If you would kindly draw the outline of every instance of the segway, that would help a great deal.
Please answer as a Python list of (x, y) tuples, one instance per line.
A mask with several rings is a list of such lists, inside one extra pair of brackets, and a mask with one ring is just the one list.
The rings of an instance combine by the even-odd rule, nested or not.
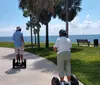
[(12, 65), (13, 69), (18, 68), (26, 68), (26, 59), (23, 59), (23, 62), (20, 58), (20, 54), (18, 54), (18, 58), (16, 60), (14, 57)]
[[(61, 85), (59, 79), (57, 77), (53, 77), (51, 81), (51, 85)], [(79, 85), (78, 79), (73, 75), (71, 75), (71, 85)], [(64, 85), (69, 85), (65, 80)]]

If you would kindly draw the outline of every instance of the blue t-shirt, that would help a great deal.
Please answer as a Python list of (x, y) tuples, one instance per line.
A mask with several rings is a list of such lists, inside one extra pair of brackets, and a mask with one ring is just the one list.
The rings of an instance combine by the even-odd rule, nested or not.
[(23, 35), (20, 31), (16, 31), (13, 35), (14, 46), (17, 47), (21, 47), (22, 45), (22, 39)]

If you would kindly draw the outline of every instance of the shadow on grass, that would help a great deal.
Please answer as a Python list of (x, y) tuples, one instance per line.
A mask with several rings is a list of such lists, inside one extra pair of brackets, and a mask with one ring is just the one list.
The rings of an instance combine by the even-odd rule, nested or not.
[[(37, 49), (39, 48), (32, 48), (34, 49), (30, 48), (25, 49), (26, 51), (37, 54), (38, 55), (48, 59), (49, 60), (55, 63), (56, 65), (57, 63), (57, 59), (56, 61), (57, 54), (53, 52), (53, 48), (51, 47), (47, 48), (43, 48)], [(83, 51), (83, 49), (81, 48), (72, 48), (72, 53)], [(54, 55), (53, 56), (53, 54), (54, 54)]]
[[(25, 51), (37, 54), (40, 56), (44, 56), (42, 57), (53, 55), (51, 54), (55, 54), (55, 55), (57, 54), (53, 52), (53, 48), (51, 47), (47, 48), (41, 47), (42, 48), (37, 49), (39, 48), (26, 48)], [(83, 49), (81, 48), (72, 48), (72, 53), (83, 51)]]
[(72, 48), (71, 51), (73, 53), (83, 51), (83, 49), (81, 48)]
[(51, 61), (56, 64), (57, 64), (57, 57), (48, 57), (47, 59)]
[[(57, 63), (56, 57), (57, 57), (56, 53), (54, 53), (52, 47), (48, 48), (43, 48), (37, 49), (39, 48), (32, 48), (34, 49), (30, 48), (24, 49), (29, 52), (34, 53), (47, 59), (55, 63), (56, 65)], [(53, 54), (54, 54), (54, 55), (53, 56)]]
[(48, 48), (44, 48), (40, 47), (42, 48), (37, 49), (39, 48), (26, 48), (25, 51), (37, 54), (40, 56), (48, 56), (54, 53), (52, 49), (52, 47)]
[[(31, 44), (25, 44), (25, 46), (24, 44), (25, 48), (31, 48), (32, 46)], [(37, 47), (37, 44), (33, 44), (33, 46), (33, 47)]]
[(88, 62), (86, 62), (78, 60), (72, 60), (72, 71), (77, 77), (78, 75), (78, 78), (82, 80), (82, 82), (86, 83), (84, 84), (87, 85), (99, 85), (100, 83), (100, 61)]

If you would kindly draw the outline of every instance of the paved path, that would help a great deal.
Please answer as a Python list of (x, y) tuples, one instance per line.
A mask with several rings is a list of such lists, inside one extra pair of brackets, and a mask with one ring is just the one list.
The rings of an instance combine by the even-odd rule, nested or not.
[[(46, 59), (37, 55), (26, 52), (24, 52), (24, 56), (27, 60), (27, 68), (25, 69), (12, 69), (12, 60), (15, 56), (14, 54), (14, 50), (9, 48), (4, 48), (0, 47), (0, 85), (51, 85), (51, 80), (53, 76), (57, 76), (57, 72), (56, 65), (50, 61), (49, 61)], [(82, 85), (81, 82), (80, 85)]]

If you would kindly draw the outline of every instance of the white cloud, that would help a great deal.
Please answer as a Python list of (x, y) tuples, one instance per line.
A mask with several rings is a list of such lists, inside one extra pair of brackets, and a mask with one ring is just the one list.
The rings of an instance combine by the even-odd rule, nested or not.
[(87, 20), (90, 18), (90, 14), (87, 14), (86, 19)]
[(100, 20), (95, 22), (90, 19), (90, 15), (88, 14), (85, 19), (81, 24), (78, 17), (77, 17), (70, 23), (69, 30), (70, 28), (69, 34), (74, 35), (78, 35), (91, 34), (100, 34)]
[(6, 28), (0, 28), (0, 36), (9, 36), (13, 34), (14, 28), (15, 27), (6, 27), (8, 28), (4, 27)]
[[(63, 22), (59, 22), (55, 24), (53, 24), (49, 23), (49, 35), (58, 35), (60, 29), (64, 29), (65, 27), (65, 23)], [(46, 30), (46, 26), (43, 25), (40, 29), (40, 35), (45, 35), (46, 31), (45, 28)]]
[[(71, 22), (69, 24), (69, 34), (72, 35), (76, 35), (91, 34), (100, 34), (100, 20), (96, 21), (95, 22), (91, 20), (91, 18), (89, 14), (86, 15), (88, 16), (86, 16), (84, 21), (81, 23), (80, 22), (79, 18), (77, 17)], [(65, 22), (59, 20), (55, 23), (51, 23), (52, 21), (49, 23), (49, 35), (58, 35), (60, 29), (65, 29), (66, 24), (65, 23)], [(12, 36), (16, 28), (16, 26), (9, 26), (11, 27), (0, 28), (0, 36)], [(24, 25), (22, 25), (21, 28), (23, 28), (22, 31), (25, 37), (26, 36), (30, 36), (30, 30), (27, 31), (25, 28), (27, 27)], [(46, 27), (43, 25), (40, 29), (40, 35), (45, 35), (45, 31)]]
[[(0, 36), (12, 36), (13, 34), (16, 30), (16, 26), (8, 26), (10, 27), (0, 28)], [(23, 34), (27, 36), (28, 34), (29, 36), (29, 31), (26, 30), (24, 25), (21, 26)]]

